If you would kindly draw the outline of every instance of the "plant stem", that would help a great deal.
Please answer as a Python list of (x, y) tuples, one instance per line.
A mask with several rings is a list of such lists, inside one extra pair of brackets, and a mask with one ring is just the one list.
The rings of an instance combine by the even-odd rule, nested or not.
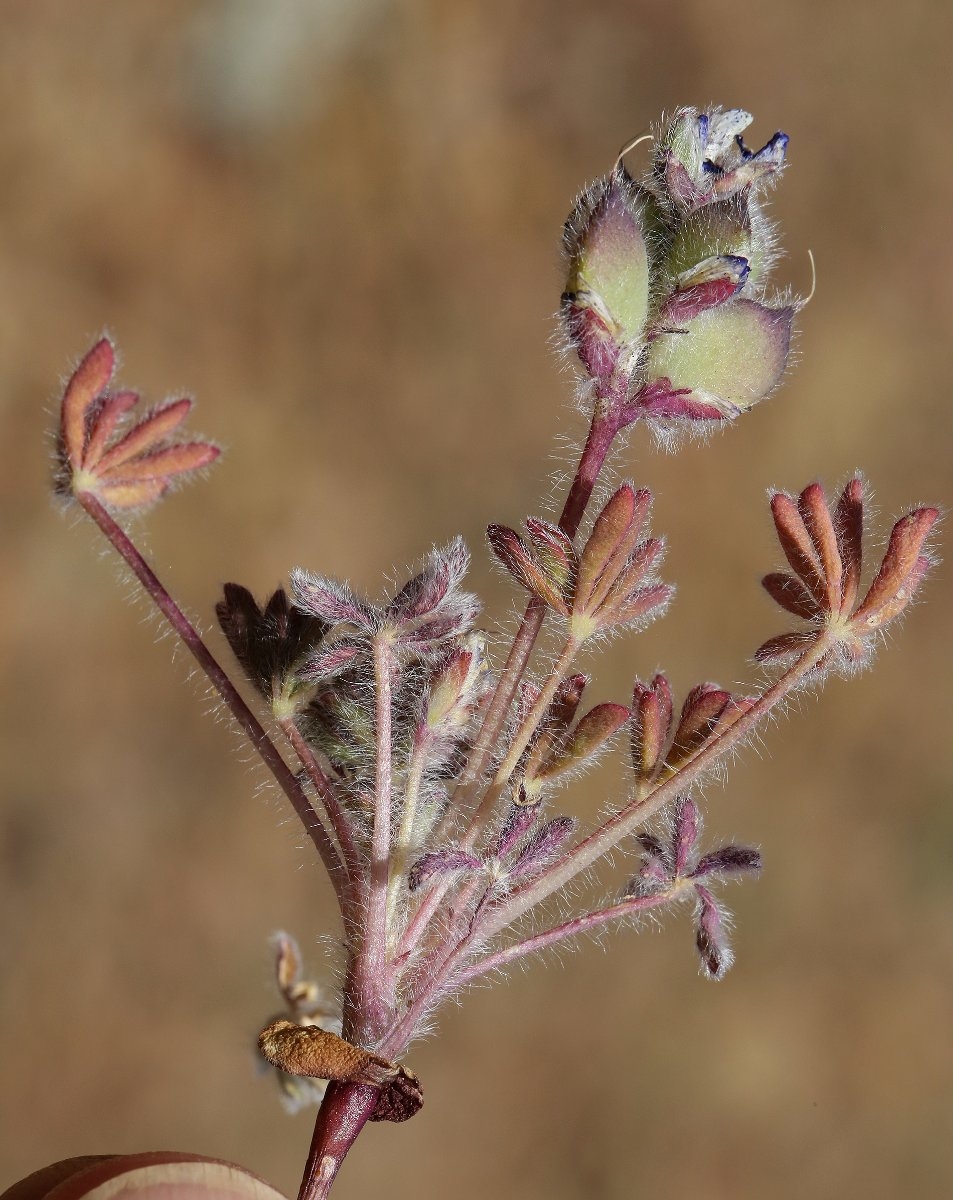
[[(496, 771), (493, 781), (494, 788), (502, 786), (509, 780), (517, 766), (521, 757), (545, 715), (566, 673), (579, 650), (581, 642), (569, 636), (550, 670), (545, 684), (514, 735), (506, 756)], [(471, 824), (470, 832), (463, 848), (469, 848), (482, 826), (479, 810)]]
[(546, 682), (533, 705), (522, 721), (514, 736), (506, 756), (499, 766), (472, 819), (465, 835), (458, 846), (465, 851), (472, 850), (483, 830), (491, 818), (494, 810), (533, 735), (544, 717), (566, 673), (579, 650), (581, 643), (574, 638), (569, 637), (549, 672)]
[[(381, 1046), (381, 1053), (392, 1057), (402, 1052), (422, 1014), (432, 1007), (438, 995), (463, 979), (473, 978), (496, 965), (504, 965), (511, 949), (515, 958), (524, 944), (528, 950), (537, 948), (535, 937), (495, 953), (454, 978), (455, 967), (476, 942), (489, 939), (579, 875), (657, 812), (745, 736), (812, 671), (829, 649), (829, 639), (823, 634), (809, 651), (764, 692), (755, 704), (722, 734), (712, 739), (688, 764), (657, 786), (642, 800), (631, 803), (606, 822), (543, 873), (477, 918), (467, 933), (436, 967), (430, 980)], [(536, 936), (557, 941), (562, 925)], [(580, 929), (569, 929), (567, 936)]]
[(361, 1045), (373, 1045), (390, 1019), (393, 984), (386, 971), (387, 935), (387, 904), (391, 846), (393, 681), (394, 663), (391, 641), (386, 633), (376, 635), (372, 642), (376, 708), (375, 735), (376, 757), (373, 829), (367, 888), (367, 908), (362, 939), (345, 992), (345, 1036)]
[[(505, 721), (518, 685), (524, 674), (546, 615), (546, 606), (534, 596), (529, 602), (505, 663), (459, 787), (465, 793), (480, 778)], [(617, 421), (603, 401), (597, 401), (585, 445), (559, 521), (559, 527), (572, 539), (576, 534), (619, 427)]]
[(345, 889), (345, 872), (337, 850), (302, 786), (263, 727), (238, 692), (231, 680), (206, 645), (195, 627), (174, 600), (126, 533), (92, 494), (83, 492), (77, 494), (77, 500), (132, 571), (156, 606), (191, 653), (255, 750), (260, 756), (289, 800), (322, 859), (343, 910)]
[(468, 983), (484, 974), (503, 967), (525, 955), (553, 945), (560, 941), (595, 929), (609, 922), (623, 919), (636, 913), (658, 907), (670, 902), (673, 898), (668, 892), (659, 894), (625, 899), (607, 908), (576, 917), (507, 947), (478, 961), (458, 974), (454, 981), (454, 986)]
[[(468, 762), (448, 807), (447, 820), (471, 800), (503, 729), (518, 686), (525, 673), (546, 614), (546, 606), (534, 597), (529, 601), (476, 738)], [(620, 425), (615, 406), (609, 398), (600, 398), (596, 402), (587, 439), (559, 521), (560, 528), (571, 538), (575, 536)], [(440, 880), (424, 896), (400, 943), (398, 957), (410, 953), (427, 928), (450, 884), (450, 880)], [(482, 827), (486, 805), (491, 802), (489, 792), (472, 820), (465, 837), (469, 839), (474, 829)]]
[(587, 508), (591, 496), (615, 438), (621, 427), (614, 403), (600, 398), (596, 403), (587, 439), (559, 521), (559, 526), (570, 538), (574, 538)]
[(416, 739), (407, 771), (401, 807), (401, 822), (390, 865), (387, 904), (387, 921), (389, 930), (394, 927), (397, 903), (407, 870), (410, 848), (412, 844), (421, 783), (427, 758), (427, 741), (426, 737)]
[(807, 653), (795, 663), (736, 721), (722, 733), (714, 737), (683, 767), (651, 790), (644, 799), (632, 802), (606, 821), (575, 847), (524, 887), (517, 890), (482, 920), (474, 931), (489, 938), (516, 920), (535, 905), (564, 886), (635, 831), (677, 795), (682, 793), (723, 755), (745, 738), (764, 717), (810, 674), (829, 650), (829, 637), (823, 633)]
[(298, 1200), (322, 1200), (327, 1197), (344, 1158), (376, 1107), (380, 1089), (364, 1084), (330, 1082), (318, 1112), (308, 1157), (298, 1194)]
[(324, 805), (330, 823), (339, 844), (347, 871), (347, 883), (352, 902), (357, 902), (361, 873), (360, 857), (353, 839), (350, 818), (340, 804), (332, 782), (322, 768), (310, 746), (299, 730), (293, 718), (289, 717), (279, 721), (281, 727)]
[[(390, 873), (390, 664), (384, 672), (379, 649), (375, 642), (375, 676), (378, 699), (378, 765), (367, 932), (354, 972), (358, 993), (365, 987), (374, 964), (368, 961), (376, 930), (383, 920), (381, 946), (386, 945), (387, 883)], [(546, 607), (533, 598), (528, 605), (514, 640), (454, 799), (464, 802), (482, 777), (508, 715), (517, 688), (524, 674), (545, 618)], [(372, 1108), (358, 1121), (348, 1117), (347, 1103), (341, 1093), (355, 1085), (330, 1084), (320, 1112), (299, 1200), (319, 1200), (327, 1194), (345, 1153), (362, 1128)], [(606, 402), (600, 399), (596, 404), (587, 440), (560, 519), (560, 527), (572, 538), (576, 533), (619, 427)], [(398, 958), (414, 946), (434, 915), (446, 890), (444, 884), (430, 890), (400, 942)], [(400, 1055), (419, 1015), (416, 1002), (393, 1029), (385, 1044), (391, 1058)], [(510, 758), (514, 766), (537, 725), (526, 721), (501, 768), (506, 779), (511, 772)], [(464, 952), (467, 937), (444, 962), (426, 994), (431, 997)], [(322, 1149), (333, 1142), (323, 1129), (338, 1129), (338, 1106), (345, 1110), (343, 1150), (339, 1153)], [(384, 675), (387, 695), (386, 761), (382, 755)], [(468, 834), (475, 839), (486, 815), (478, 809)], [(549, 680), (555, 690), (565, 671), (559, 669), (560, 657)], [(382, 820), (383, 798), (386, 794), (386, 822)], [(383, 915), (377, 912), (383, 898)]]
[(368, 924), (369, 938), (377, 941), (381, 949), (386, 941), (386, 903), (391, 840), (392, 776), (392, 705), (393, 663), (390, 641), (380, 635), (374, 638), (373, 652), (376, 701), (376, 726), (375, 730), (376, 758), (374, 813), (368, 906)]

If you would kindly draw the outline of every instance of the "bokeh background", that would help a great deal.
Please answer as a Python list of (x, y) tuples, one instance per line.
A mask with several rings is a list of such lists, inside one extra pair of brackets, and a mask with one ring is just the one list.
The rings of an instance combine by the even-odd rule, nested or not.
[[(274, 1007), (266, 938), (277, 927), (298, 934), (314, 972), (329, 977), (336, 931), (330, 893), (283, 806), (198, 686), (87, 526), (62, 519), (47, 497), (50, 404), (69, 365), (105, 326), (124, 351), (123, 381), (156, 399), (184, 388), (200, 398), (196, 426), (229, 446), (220, 467), (136, 526), (160, 571), (206, 626), (222, 580), (271, 589), (295, 563), (345, 577), (366, 590), (459, 530), (476, 549), (473, 577), (497, 615), (512, 603), (480, 544), (484, 523), (552, 509), (582, 423), (572, 406), (573, 376), (549, 348), (560, 285), (559, 229), (575, 193), (665, 108), (713, 101), (753, 110), (757, 145), (780, 126), (791, 134), (790, 167), (774, 203), (788, 252), (778, 280), (807, 291), (809, 246), (818, 260), (818, 294), (799, 320), (798, 363), (780, 393), (712, 442), (666, 458), (637, 436), (616, 468), (657, 490), (655, 526), (671, 538), (667, 574), (681, 589), (669, 618), (640, 638), (616, 642), (599, 667), (598, 697), (624, 699), (634, 675), (665, 666), (680, 692), (704, 678), (750, 685), (752, 649), (783, 626), (757, 582), (777, 561), (763, 493), (867, 471), (884, 523), (914, 501), (951, 502), (951, 46), (953, 9), (935, 0), (785, 3), (528, 0), (165, 0), (164, 4), (0, 2), (0, 555), (2, 706), (0, 710), (0, 1187), (49, 1160), (81, 1153), (176, 1147), (241, 1161), (293, 1196), (312, 1122), (283, 1115), (269, 1080), (255, 1077), (251, 1038)], [(687, 914), (522, 973), (442, 1014), (439, 1036), (412, 1052), (430, 1102), (407, 1127), (373, 1127), (356, 1147), (337, 1188), (346, 1197), (700, 1197), (946, 1197), (953, 1194), (953, 766), (949, 570), (942, 567), (872, 673), (806, 701), (707, 797), (709, 831), (762, 845), (765, 876), (736, 892), (738, 966), (718, 987), (697, 977)], [(566, 797), (573, 811), (592, 817), (621, 779), (618, 757)]]

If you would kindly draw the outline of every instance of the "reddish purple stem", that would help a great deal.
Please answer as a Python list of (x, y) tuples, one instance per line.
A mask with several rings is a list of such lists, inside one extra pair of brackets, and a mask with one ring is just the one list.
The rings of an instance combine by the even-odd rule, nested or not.
[(344, 903), (344, 872), (338, 853), (304, 790), (263, 727), (242, 698), (224, 670), (212, 654), (191, 622), (176, 603), (128, 536), (97, 499), (89, 493), (78, 493), (77, 500), (134, 573), (145, 590), (194, 657), (252, 745), (258, 753), (290, 801), (326, 867), (340, 903)]
[[(482, 776), (511, 706), (517, 688), (526, 670), (547, 611), (543, 602), (534, 597), (529, 602), (499, 678), (498, 684), (475, 742), (471, 758), (454, 798), (458, 802), (465, 798)], [(610, 398), (600, 398), (596, 403), (587, 439), (558, 525), (571, 539), (576, 534), (613, 442), (623, 423), (619, 415), (620, 404)], [(434, 885), (422, 902), (401, 941), (399, 955), (409, 952), (423, 934), (447, 889), (448, 880), (444, 879)], [(475, 817), (461, 845), (471, 846), (480, 830)]]
[(330, 1082), (328, 1086), (318, 1114), (303, 1178), (299, 1189), (298, 1200), (324, 1200), (328, 1195), (334, 1180), (347, 1153), (376, 1108), (380, 1093), (377, 1088), (364, 1084)]

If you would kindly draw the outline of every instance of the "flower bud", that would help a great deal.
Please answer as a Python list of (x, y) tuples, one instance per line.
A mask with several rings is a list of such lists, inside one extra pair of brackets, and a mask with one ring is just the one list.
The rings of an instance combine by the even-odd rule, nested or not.
[(556, 856), (575, 830), (577, 822), (573, 817), (559, 816), (542, 825), (523, 847), (513, 865), (507, 873), (510, 879), (525, 879), (535, 876)]
[(439, 664), (432, 677), (430, 695), (427, 703), (426, 724), (432, 731), (444, 726), (459, 727), (465, 723), (478, 684), (485, 669), (483, 654), (484, 638), (474, 633), (452, 651), (443, 663)]
[(701, 973), (709, 979), (717, 981), (722, 979), (732, 965), (733, 955), (728, 939), (726, 915), (710, 891), (698, 884), (695, 889), (697, 901), (695, 924), (696, 932), (696, 946), (700, 960)]
[(673, 712), (672, 694), (668, 679), (662, 674), (656, 674), (650, 684), (646, 685), (640, 680), (636, 680), (633, 691), (631, 735), (631, 754), (633, 769), (639, 783), (651, 782), (664, 758), (671, 735)]
[(594, 378), (606, 383), (615, 371), (630, 368), (642, 348), (649, 305), (649, 259), (642, 226), (641, 204), (637, 188), (623, 168), (618, 168), (583, 197), (567, 222), (565, 238), (570, 270), (561, 304), (569, 335), (585, 367)]
[(778, 383), (787, 363), (794, 312), (793, 306), (771, 308), (744, 297), (706, 309), (683, 323), (681, 330), (661, 334), (653, 340), (648, 350), (647, 373), (650, 381), (668, 380), (672, 391), (682, 392), (713, 420), (731, 418), (746, 410), (769, 394)]
[(661, 313), (661, 321), (668, 324), (679, 325), (706, 310), (721, 304), (730, 299), (744, 287), (749, 275), (749, 264), (746, 258), (734, 255), (720, 255), (705, 259), (675, 278), (675, 289), (663, 306)]
[(669, 248), (666, 265), (671, 275), (678, 276), (710, 257), (726, 255), (742, 257), (750, 262), (754, 256), (752, 226), (748, 196), (743, 194), (729, 200), (710, 204), (689, 215), (676, 228)]

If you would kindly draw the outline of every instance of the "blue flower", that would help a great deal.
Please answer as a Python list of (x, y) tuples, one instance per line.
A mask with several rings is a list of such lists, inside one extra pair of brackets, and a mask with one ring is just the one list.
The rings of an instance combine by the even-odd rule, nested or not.
[(715, 108), (708, 112), (699, 112), (693, 108), (685, 108), (678, 112), (660, 137), (655, 169), (673, 203), (683, 211), (693, 210), (713, 201), (722, 200), (763, 182), (781, 170), (785, 161), (788, 136), (779, 131), (757, 152), (750, 151), (744, 144), (742, 133), (751, 123), (753, 117), (744, 110)]

